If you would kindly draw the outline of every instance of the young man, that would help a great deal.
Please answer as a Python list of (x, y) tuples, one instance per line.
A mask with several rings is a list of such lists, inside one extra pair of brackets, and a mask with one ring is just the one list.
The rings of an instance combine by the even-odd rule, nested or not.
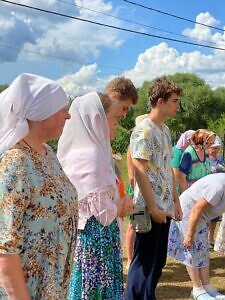
[(162, 272), (162, 270), (166, 262), (167, 250), (168, 234), (171, 217), (179, 220), (183, 217), (175, 187), (172, 170), (170, 164), (172, 149), (171, 138), (169, 128), (163, 123), (167, 117), (174, 117), (179, 109), (179, 99), (183, 90), (179, 86), (165, 77), (156, 78), (149, 90), (149, 99), (151, 106), (151, 110), (147, 118), (135, 127), (131, 137), (130, 148), (135, 170), (135, 179), (137, 184), (135, 185), (134, 196), (135, 203), (142, 205), (146, 205), (151, 216), (152, 228), (148, 233), (136, 233), (134, 252), (134, 256), (129, 269), (125, 299), (128, 300), (155, 300), (155, 289)]
[(129, 110), (131, 106), (137, 104), (138, 100), (138, 95), (137, 90), (133, 84), (131, 80), (124, 77), (116, 77), (108, 83), (105, 89), (105, 93), (110, 97), (115, 107), (115, 112), (118, 118), (118, 119), (123, 118), (125, 117)]

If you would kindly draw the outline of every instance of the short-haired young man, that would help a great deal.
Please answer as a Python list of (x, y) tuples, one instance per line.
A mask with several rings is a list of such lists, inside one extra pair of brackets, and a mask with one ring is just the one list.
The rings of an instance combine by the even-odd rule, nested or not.
[(118, 118), (124, 118), (129, 110), (131, 106), (137, 104), (138, 100), (138, 95), (137, 90), (131, 80), (126, 78), (122, 76), (123, 77), (117, 77), (110, 81), (107, 85), (105, 89), (105, 93), (110, 97), (112, 101), (115, 106), (115, 112)]
[(174, 117), (179, 109), (179, 99), (182, 93), (182, 89), (172, 81), (165, 77), (160, 77), (155, 79), (149, 90), (149, 98), (151, 110), (148, 116), (135, 127), (132, 134), (130, 144), (130, 148), (135, 170), (135, 177), (136, 183), (134, 193), (134, 198), (136, 203), (142, 205), (146, 205), (151, 216), (152, 228), (148, 233), (137, 233), (135, 241), (134, 254), (128, 273), (127, 285), (125, 299), (128, 300), (155, 300), (155, 290), (163, 268), (166, 262), (168, 235), (171, 217), (178, 220), (182, 218), (182, 214), (178, 197), (175, 188), (172, 170), (170, 164), (172, 149), (171, 138), (169, 128), (163, 123), (167, 117)]

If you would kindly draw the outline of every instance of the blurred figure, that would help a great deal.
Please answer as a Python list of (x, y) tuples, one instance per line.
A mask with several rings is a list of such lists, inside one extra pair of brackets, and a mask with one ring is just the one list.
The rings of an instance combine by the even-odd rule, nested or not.
[(77, 217), (77, 192), (63, 171), (53, 151), (45, 142), (57, 138), (61, 135), (65, 121), (70, 118), (67, 108), (68, 101), (65, 92), (57, 83), (46, 78), (31, 74), (20, 74), (0, 96), (0, 167), (1, 171), (0, 180), (0, 292), (2, 299), (30, 300), (35, 299), (47, 300), (52, 299), (66, 299), (68, 290), (69, 278), (71, 272), (76, 239)]
[(222, 220), (216, 236), (214, 248), (215, 251), (220, 252), (225, 254), (225, 212), (222, 216)]
[[(222, 146), (222, 141), (219, 136), (216, 136), (216, 138), (214, 144), (209, 147), (208, 152), (210, 163), (212, 173), (221, 173), (225, 172), (225, 163), (223, 159), (219, 154), (220, 151)], [(210, 225), (209, 238), (210, 244), (210, 248), (213, 249), (214, 247), (214, 235), (217, 223), (217, 222), (221, 221), (221, 216), (218, 216), (218, 217), (212, 220), (211, 219)]]
[(218, 136), (217, 135), (214, 142), (208, 149), (208, 156), (209, 154), (210, 165), (212, 173), (221, 173), (225, 172), (225, 163), (223, 159), (220, 155), (219, 153), (220, 153), (222, 146), (222, 141), (220, 137)]
[(125, 197), (121, 200), (118, 191), (117, 178), (112, 165), (112, 154), (110, 140), (115, 137), (117, 120), (111, 100), (107, 95), (93, 92), (77, 98), (72, 102), (70, 109), (71, 119), (66, 125), (58, 144), (58, 150), (57, 154), (65, 172), (77, 189), (78, 193), (79, 220), (78, 225), (78, 238), (75, 253), (75, 257), (74, 266), (71, 278), (68, 299), (80, 300), (93, 299), (117, 299), (119, 300), (123, 298), (123, 279), (120, 236), (117, 217), (123, 217), (133, 211), (133, 203), (131, 198)]
[[(127, 262), (127, 269), (128, 271), (129, 267), (131, 261), (133, 257), (134, 246), (135, 232), (131, 223), (129, 222), (127, 227), (125, 241), (126, 246)], [(127, 190), (128, 195), (132, 196), (133, 198), (133, 193), (135, 182), (134, 166), (132, 160), (132, 159), (130, 151), (130, 147), (128, 147), (127, 154), (127, 168), (129, 183)], [(144, 114), (137, 117), (136, 117), (135, 121), (135, 125), (137, 125), (148, 116), (148, 114)], [(129, 216), (125, 218), (129, 221), (130, 221), (130, 216)]]

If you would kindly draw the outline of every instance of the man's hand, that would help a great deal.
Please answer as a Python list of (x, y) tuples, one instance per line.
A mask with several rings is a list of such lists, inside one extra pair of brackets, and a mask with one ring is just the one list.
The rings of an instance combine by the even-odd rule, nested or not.
[(152, 212), (150, 213), (151, 217), (155, 222), (160, 223), (166, 223), (167, 221), (167, 216), (168, 216), (167, 212), (157, 208), (154, 209), (150, 211)]

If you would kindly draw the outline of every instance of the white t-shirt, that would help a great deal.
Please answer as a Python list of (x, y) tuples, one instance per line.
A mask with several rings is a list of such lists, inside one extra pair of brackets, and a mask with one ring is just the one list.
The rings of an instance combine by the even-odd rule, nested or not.
[[(156, 202), (159, 208), (164, 210), (173, 214), (174, 212), (173, 187), (173, 178), (170, 163), (172, 155), (172, 146), (169, 128), (163, 123), (161, 129), (149, 118), (146, 118), (138, 124), (134, 129), (131, 136), (130, 145), (131, 154), (132, 158), (141, 159), (148, 161), (147, 174), (148, 180), (151, 184)], [(136, 183), (134, 191), (134, 202), (140, 205), (146, 204)]]
[(203, 212), (202, 217), (206, 220), (210, 220), (222, 214), (225, 210), (225, 173), (216, 173), (205, 176), (197, 181), (190, 187), (180, 195), (180, 200), (181, 206), (183, 213), (184, 218), (190, 215), (190, 212), (193, 206), (200, 198), (204, 198), (212, 207)]

